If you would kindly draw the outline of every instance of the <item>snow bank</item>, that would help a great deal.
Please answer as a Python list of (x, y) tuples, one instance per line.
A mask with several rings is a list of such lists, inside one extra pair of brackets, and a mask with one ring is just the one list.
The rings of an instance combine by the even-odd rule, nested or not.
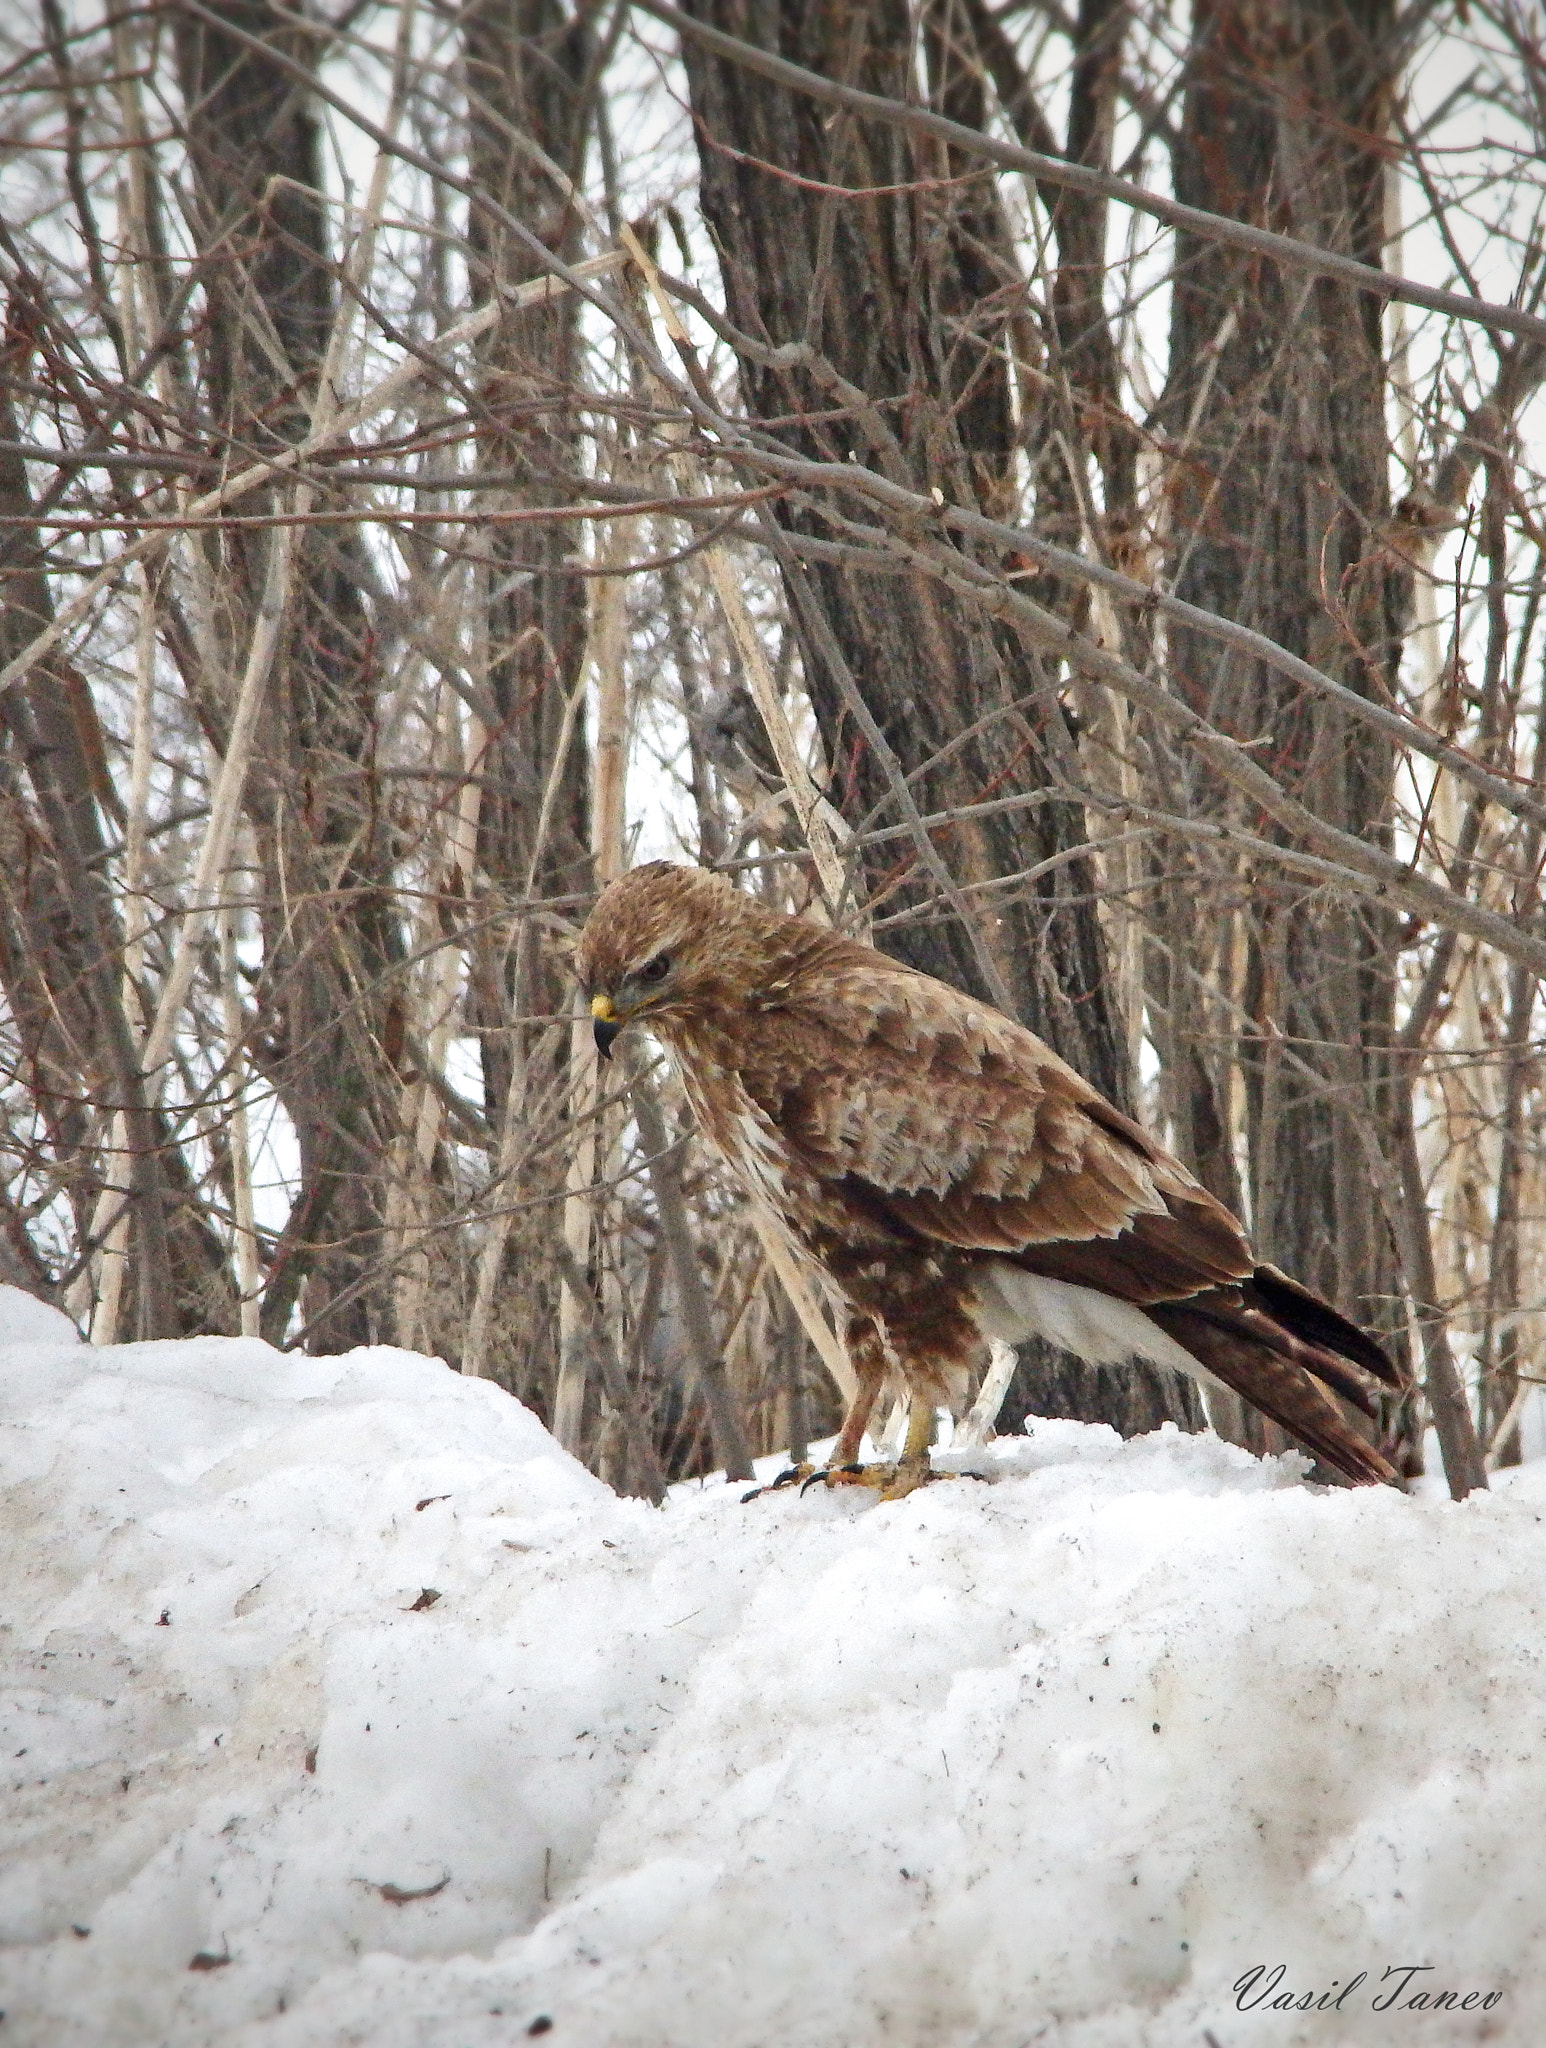
[(236, 2043), (248, 2048), (481, 2048), (543, 2034), (585, 2048), (886, 2048), (1377, 2042), (1538, 2041), (1546, 1994), (1542, 1578), (1546, 1466), (1465, 1507), (1380, 1493), (1312, 1495), (1279, 1463), (1169, 1432), (1123, 1446), (1108, 1431), (1052, 1422), (983, 1454), (995, 1483), (942, 1483), (902, 1502), (713, 1489), (653, 1510), (614, 1498), (502, 1392), (394, 1350), (306, 1360), (233, 1339), (92, 1349), (43, 1332), (0, 1352), (5, 1800), (0, 1823), (0, 2039), (50, 2048)]
[(74, 1322), (60, 1310), (10, 1285), (0, 1285), (0, 1346), (28, 1343), (75, 1344), (81, 1341)]

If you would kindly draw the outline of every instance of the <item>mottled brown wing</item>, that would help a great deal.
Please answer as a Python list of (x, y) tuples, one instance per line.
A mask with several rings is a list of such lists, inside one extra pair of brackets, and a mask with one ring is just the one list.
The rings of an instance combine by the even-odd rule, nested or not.
[(1254, 1264), (1240, 1225), (1167, 1154), (1107, 1103), (1029, 1031), (956, 991), (856, 948), (824, 962), (820, 974), (785, 991), (779, 1005), (752, 1022), (740, 1075), (804, 1167), (826, 1183), (842, 1183), (919, 1235), (957, 1248), (1004, 1254), (1038, 1272), (1087, 1284), (1139, 1304), (1178, 1299), (1249, 1276)]

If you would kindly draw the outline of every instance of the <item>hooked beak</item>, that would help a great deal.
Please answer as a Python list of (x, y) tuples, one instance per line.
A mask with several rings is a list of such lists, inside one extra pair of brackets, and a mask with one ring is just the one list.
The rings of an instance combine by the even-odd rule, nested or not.
[(623, 1020), (618, 1019), (610, 998), (604, 995), (597, 995), (592, 999), (590, 1007), (593, 1020), (593, 1032), (598, 1054), (603, 1060), (610, 1060), (613, 1043), (623, 1026)]

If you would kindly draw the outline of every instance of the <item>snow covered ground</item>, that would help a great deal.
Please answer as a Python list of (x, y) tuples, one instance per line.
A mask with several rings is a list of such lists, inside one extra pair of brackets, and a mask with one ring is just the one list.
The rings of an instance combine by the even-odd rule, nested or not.
[(611, 1496), (504, 1393), (394, 1350), (315, 1360), (221, 1339), (89, 1350), (53, 1313), (0, 1290), (0, 1435), (4, 1801), (0, 1816), (0, 2042), (54, 2048), (235, 2043), (247, 2048), (482, 2048), (544, 2034), (582, 2048), (1099, 2048), (1542, 2040), (1546, 2019), (1546, 1858), (1546, 1464), (1469, 1504), (1305, 1490), (1281, 1464), (1171, 1432), (1123, 1446), (1108, 1431), (1050, 1422), (983, 1455), (994, 1482), (939, 1484), (902, 1502), (710, 1488), (656, 1510)]

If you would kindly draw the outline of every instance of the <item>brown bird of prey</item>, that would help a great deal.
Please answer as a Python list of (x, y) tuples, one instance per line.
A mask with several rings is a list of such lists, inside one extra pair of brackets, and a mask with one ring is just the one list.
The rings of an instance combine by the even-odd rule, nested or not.
[[(603, 1057), (625, 1026), (645, 1025), (673, 1055), (701, 1132), (798, 1255), (824, 1273), (848, 1307), (846, 1339), (858, 1386), (823, 1478), (875, 1485), (894, 1498), (928, 1478), (935, 1405), (958, 1394), (987, 1341), (1042, 1337), (1094, 1364), (1152, 1361), (1231, 1388), (1355, 1483), (1398, 1482), (1390, 1463), (1344, 1418), (1328, 1388), (1373, 1418), (1405, 1382), (1379, 1344), (1326, 1303), (1253, 1255), (1241, 1225), (1183, 1167), (1026, 1029), (989, 1006), (832, 930), (765, 908), (709, 872), (655, 861), (621, 876), (599, 897), (575, 961)], [(855, 1462), (878, 1392), (895, 1373), (911, 1400), (906, 1448), (898, 1466), (859, 1468)]]

